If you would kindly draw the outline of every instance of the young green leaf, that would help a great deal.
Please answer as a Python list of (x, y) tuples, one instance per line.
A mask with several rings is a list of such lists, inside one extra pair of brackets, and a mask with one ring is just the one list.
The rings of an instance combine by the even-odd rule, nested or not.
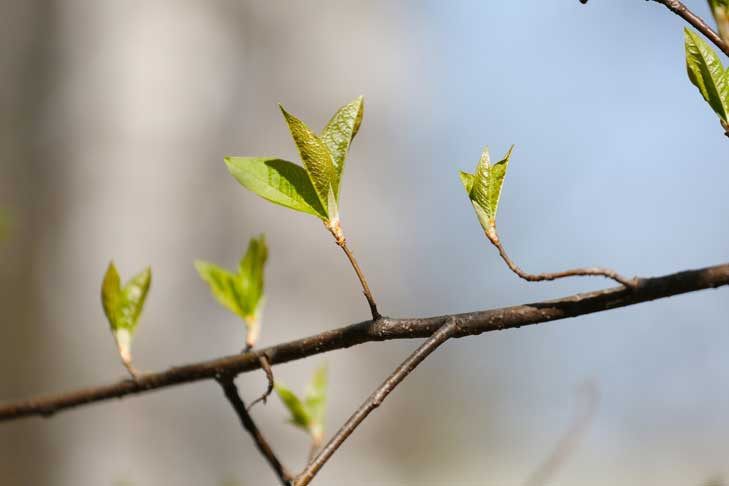
[(291, 414), (290, 422), (295, 425), (305, 430), (309, 431), (312, 420), (304, 405), (294, 393), (284, 385), (282, 383), (276, 382), (274, 386), (278, 395), (285, 406)]
[(113, 262), (110, 262), (102, 284), (102, 305), (113, 332), (123, 328), (131, 334), (133, 334), (137, 326), (151, 282), (151, 267), (147, 268), (135, 276), (122, 288), (119, 275)]
[(459, 175), (461, 179), (461, 181), (467, 193), (470, 195), (471, 190), (473, 186), (474, 175), (463, 171), (459, 171)]
[(326, 363), (323, 363), (316, 371), (306, 389), (305, 394), (305, 406), (308, 411), (312, 421), (313, 432), (317, 435), (323, 434), (324, 422), (324, 417), (326, 408), (328, 381), (328, 372)]
[(512, 146), (503, 159), (496, 163), (491, 165), (487, 146), (484, 150), (477, 166), (475, 174), (460, 172), (461, 181), (468, 194), (482, 226), (487, 233), (493, 232), (495, 228), (495, 222), (500, 196), (510, 157), (514, 147)]
[(338, 203), (340, 184), (347, 154), (351, 143), (358, 131), (362, 121), (364, 108), (363, 101), (363, 96), (359, 96), (358, 98), (340, 108), (332, 117), (327, 124), (322, 132), (321, 139), (326, 145), (332, 157), (335, 167), (335, 179), (332, 185), (335, 198)]
[(240, 184), (260, 196), (274, 203), (299, 211), (311, 214), (325, 220), (327, 219), (327, 212), (320, 200), (306, 170), (300, 166), (284, 160), (273, 158), (239, 157), (226, 157), (225, 161), (229, 171)]
[(238, 273), (234, 274), (214, 264), (202, 261), (196, 261), (195, 266), (201, 278), (210, 286), (211, 292), (218, 302), (243, 319), (247, 327), (247, 336), (246, 343), (248, 347), (254, 346), (258, 336), (262, 311), (264, 302), (264, 268), (268, 254), (264, 235), (250, 239), (247, 251), (239, 263)]
[(718, 27), (719, 33), (722, 39), (725, 43), (729, 43), (729, 0), (708, 0), (709, 5)]
[(245, 319), (248, 314), (245, 301), (242, 290), (238, 281), (238, 276), (212, 263), (197, 260), (194, 264), (197, 271), (200, 276), (210, 287), (211, 292), (219, 303), (243, 319)]
[(134, 376), (135, 372), (131, 365), (131, 341), (139, 320), (151, 282), (151, 267), (147, 268), (133, 277), (123, 288), (121, 284), (121, 280), (114, 263), (110, 262), (102, 284), (101, 295), (102, 305), (118, 347), (121, 358), (124, 364)]
[(692, 83), (697, 87), (704, 98), (723, 122), (729, 122), (729, 80), (726, 72), (716, 52), (696, 33), (686, 27), (685, 32), (685, 42), (687, 73)]
[(331, 213), (331, 200), (330, 196), (337, 178), (334, 163), (326, 145), (306, 124), (286, 111), (283, 106), (279, 105), (289, 127), (291, 135), (294, 140), (306, 170), (323, 207), (327, 208), (327, 219), (332, 220), (337, 216)]
[(268, 255), (268, 250), (266, 244), (264, 235), (261, 235), (257, 238), (253, 238), (249, 241), (249, 245), (245, 254), (239, 263), (239, 274), (241, 277), (242, 288), (249, 312), (255, 312), (258, 305), (263, 296), (264, 286), (264, 268)]
[(323, 438), (324, 430), (324, 417), (326, 406), (328, 381), (326, 364), (322, 364), (316, 371), (306, 388), (303, 402), (293, 392), (282, 384), (277, 382), (274, 387), (282, 401), (291, 414), (290, 423), (308, 431), (312, 438), (314, 443), (318, 445)]
[(112, 329), (112, 331), (119, 327), (118, 323), (117, 314), (121, 299), (122, 299), (121, 282), (118, 272), (113, 262), (110, 262), (102, 282), (101, 296), (103, 309)]

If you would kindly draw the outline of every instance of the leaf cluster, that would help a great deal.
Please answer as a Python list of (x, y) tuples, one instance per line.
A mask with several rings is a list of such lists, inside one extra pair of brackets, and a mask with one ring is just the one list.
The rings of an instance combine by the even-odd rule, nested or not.
[(306, 124), (279, 105), (302, 161), (303, 167), (279, 158), (265, 157), (226, 157), (225, 162), (231, 175), (243, 186), (267, 200), (294, 210), (314, 215), (328, 224), (339, 221), (339, 196), (342, 176), (347, 154), (350, 146), (360, 127), (363, 115), (363, 97), (361, 96), (340, 108), (332, 117), (319, 135), (313, 132)]
[(308, 432), (315, 443), (319, 443), (323, 438), (324, 430), (324, 418), (327, 398), (328, 376), (326, 364), (322, 364), (315, 372), (305, 390), (303, 401), (292, 391), (283, 384), (277, 381), (275, 385), (275, 389), (282, 402), (291, 414), (290, 423)]
[(495, 234), (496, 216), (502, 188), (510, 157), (514, 147), (513, 144), (506, 155), (498, 162), (491, 166), (488, 147), (485, 147), (474, 174), (460, 171), (460, 178), (477, 215), (479, 221), (489, 237)]
[(110, 262), (103, 280), (101, 292), (102, 305), (107, 318), (114, 333), (123, 330), (132, 335), (136, 329), (151, 282), (151, 270), (149, 266), (133, 277), (122, 287), (120, 277), (114, 263)]
[(248, 326), (257, 326), (259, 322), (264, 300), (264, 266), (267, 260), (268, 253), (264, 234), (250, 240), (246, 253), (240, 261), (236, 274), (211, 263), (197, 260), (195, 266), (201, 278), (209, 285), (212, 295), (224, 306), (244, 320)]

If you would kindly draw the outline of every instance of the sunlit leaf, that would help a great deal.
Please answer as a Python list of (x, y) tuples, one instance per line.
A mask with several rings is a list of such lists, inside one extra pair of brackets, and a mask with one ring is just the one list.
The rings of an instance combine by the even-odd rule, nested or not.
[[(302, 160), (304, 167), (308, 173), (322, 207), (328, 208), (329, 193), (332, 189), (337, 178), (333, 160), (326, 145), (307, 125), (280, 106), (280, 108), (289, 127), (291, 135), (294, 140)], [(327, 214), (328, 218), (332, 219), (333, 214)]]
[(697, 87), (704, 98), (719, 117), (726, 122), (729, 121), (729, 84), (726, 72), (716, 52), (702, 39), (700, 35), (686, 28), (685, 33), (685, 41), (687, 72), (690, 80)]
[(327, 124), (322, 133), (321, 138), (326, 145), (332, 157), (335, 167), (336, 176), (332, 185), (335, 197), (338, 202), (339, 198), (339, 189), (347, 154), (351, 143), (358, 131), (362, 120), (364, 107), (363, 102), (363, 96), (361, 96), (340, 108), (332, 117)]
[(474, 175), (463, 171), (459, 171), (459, 176), (460, 174), (461, 181), (467, 193), (470, 195), (471, 190), (473, 186), (473, 183)]
[(513, 146), (512, 146), (504, 158), (491, 166), (488, 148), (485, 148), (476, 169), (475, 174), (460, 172), (461, 180), (469, 195), (480, 222), (484, 229), (488, 231), (494, 227), (502, 188)]
[(273, 158), (239, 157), (226, 157), (225, 161), (229, 171), (240, 184), (260, 196), (274, 203), (299, 211), (314, 215), (324, 220), (328, 219), (325, 207), (320, 200), (306, 170), (300, 166), (284, 160)]
[(290, 422), (295, 425), (308, 431), (312, 422), (312, 419), (303, 404), (295, 394), (284, 385), (276, 381), (275, 385), (275, 389), (282, 402), (291, 414)]

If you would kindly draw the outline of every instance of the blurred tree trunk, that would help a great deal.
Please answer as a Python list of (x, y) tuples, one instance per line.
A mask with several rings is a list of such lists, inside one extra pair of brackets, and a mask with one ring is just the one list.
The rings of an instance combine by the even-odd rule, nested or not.
[[(37, 276), (42, 272), (34, 266), (35, 256), (50, 235), (41, 229), (59, 213), (63, 202), (50, 190), (53, 174), (52, 165), (39, 154), (33, 141), (43, 136), (39, 131), (52, 71), (48, 61), (48, 48), (52, 44), (51, 11), (39, 2), (17, 2), (1, 0), (2, 24), (0, 31), (0, 116), (0, 204), (10, 215), (10, 230), (5, 240), (0, 243), (0, 291), (2, 310), (0, 330), (0, 352), (2, 356), (0, 371), (0, 400), (20, 397), (40, 390), (45, 383), (38, 383), (39, 374), (33, 371), (43, 362), (43, 356), (49, 345), (42, 328), (43, 301), (37, 297)], [(51, 484), (51, 451), (47, 442), (48, 430), (30, 421), (22, 421), (4, 427), (0, 444), (0, 468), (3, 484)]]

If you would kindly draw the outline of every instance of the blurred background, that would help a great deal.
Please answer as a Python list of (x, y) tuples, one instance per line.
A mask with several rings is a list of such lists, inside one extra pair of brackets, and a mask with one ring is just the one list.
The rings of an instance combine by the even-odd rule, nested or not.
[[(0, 205), (11, 224), (0, 246), (0, 399), (7, 401), (115, 381), (125, 376), (99, 302), (100, 281), (112, 257), (125, 278), (151, 263), (154, 283), (133, 346), (136, 367), (149, 371), (237, 352), (245, 339), (242, 323), (215, 302), (191, 265), (197, 257), (233, 268), (251, 236), (265, 231), (270, 247), (265, 318), (260, 344), (266, 346), (369, 318), (353, 269), (317, 219), (264, 202), (238, 185), (225, 170), (224, 155), (276, 156), (299, 161), (276, 102), (320, 130), (337, 107), (364, 93), (365, 120), (350, 154), (341, 197), (342, 225), (385, 315), (426, 316), (525, 303), (613, 285), (602, 279), (570, 279), (556, 283), (528, 284), (511, 274), (484, 237), (456, 172), (474, 167), (486, 143), (496, 158), (516, 144), (500, 207), (500, 237), (517, 264), (534, 273), (587, 265), (609, 266), (626, 275), (654, 276), (729, 260), (729, 156), (718, 120), (685, 76), (682, 21), (658, 4), (625, 0), (580, 2), (354, 1), (0, 1)], [(729, 297), (726, 287), (550, 324), (453, 340), (427, 360), (350, 439), (319, 474), (317, 485), (520, 485), (542, 463), (585, 404), (577, 388), (587, 381), (599, 391), (597, 409), (577, 448), (551, 480), (557, 485), (698, 485), (729, 475)], [(0, 426), (0, 482), (4, 485), (275, 485), (275, 479), (214, 383), (206, 382), (68, 411), (49, 420), (30, 418)], [(322, 360), (329, 362), (331, 398), (327, 417), (331, 433), (418, 343), (414, 341), (363, 345), (274, 368), (277, 377), (299, 392)], [(286, 423), (287, 414), (276, 398), (253, 414), (280, 455), (293, 471), (303, 467), (309, 443), (305, 434)], [(266, 386), (262, 372), (237, 379), (244, 399), (257, 397)], [(687, 5), (709, 19), (707, 3), (696, 0)]]

